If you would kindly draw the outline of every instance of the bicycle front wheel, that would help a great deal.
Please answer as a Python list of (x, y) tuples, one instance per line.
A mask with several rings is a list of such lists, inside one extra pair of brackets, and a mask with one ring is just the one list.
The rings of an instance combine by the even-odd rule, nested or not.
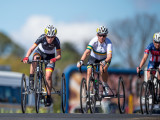
[(27, 100), (28, 96), (27, 87), (25, 74), (22, 74), (21, 85), (21, 108), (23, 113), (25, 113), (26, 109)]
[(35, 80), (35, 103), (36, 113), (39, 113), (40, 101), (40, 96), (41, 84), (39, 78), (40, 80), (39, 73), (36, 73)]
[(157, 105), (159, 101), (160, 103), (160, 80), (157, 81), (156, 90), (156, 95), (155, 95), (157, 103)]
[(153, 82), (150, 81), (152, 80), (148, 80), (147, 83), (145, 93), (145, 102), (146, 110), (147, 114), (152, 114), (152, 113), (154, 106), (154, 86)]
[(87, 87), (86, 80), (84, 77), (81, 82), (80, 89), (80, 102), (81, 112), (83, 113), (87, 113), (88, 111), (87, 98)]
[(118, 103), (119, 111), (122, 115), (125, 111), (125, 91), (123, 79), (122, 77), (119, 77), (118, 88), (118, 95), (117, 93), (118, 97), (117, 95), (118, 99)]
[(91, 78), (93, 77), (90, 77), (88, 85), (88, 99), (89, 101), (88, 100), (87, 103), (88, 105), (88, 101), (89, 103), (90, 112), (92, 113), (95, 113), (96, 102), (95, 91), (94, 83), (94, 79)]
[(66, 109), (66, 82), (65, 75), (63, 72), (61, 82), (61, 102), (62, 112), (65, 113)]
[(145, 94), (146, 86), (146, 82), (144, 80), (141, 86), (140, 93), (140, 105), (141, 113), (144, 114), (146, 110), (145, 105)]

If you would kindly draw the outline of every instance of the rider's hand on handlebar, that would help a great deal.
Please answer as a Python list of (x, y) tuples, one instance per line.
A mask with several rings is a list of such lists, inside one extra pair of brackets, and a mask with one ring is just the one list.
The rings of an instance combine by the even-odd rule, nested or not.
[(105, 60), (101, 61), (100, 63), (103, 67), (107, 64)]
[(27, 57), (23, 58), (23, 63), (27, 63), (29, 59), (30, 58)]
[(138, 74), (141, 70), (141, 68), (139, 67), (137, 67), (137, 72)]
[(51, 60), (50, 58), (50, 63), (55, 63), (56, 62), (56, 58), (52, 58)]
[(77, 62), (77, 67), (79, 68), (82, 64), (83, 66), (83, 60), (81, 60)]

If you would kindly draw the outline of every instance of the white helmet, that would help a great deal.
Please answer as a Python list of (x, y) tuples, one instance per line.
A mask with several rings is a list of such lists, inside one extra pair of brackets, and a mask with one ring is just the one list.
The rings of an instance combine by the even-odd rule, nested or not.
[(153, 35), (153, 40), (158, 43), (160, 43), (160, 32), (158, 32)]
[(103, 34), (107, 35), (108, 33), (108, 29), (106, 27), (102, 26), (98, 27), (96, 31), (98, 35), (99, 33), (100, 35)]
[(53, 28), (53, 25), (49, 25), (45, 28), (44, 33), (49, 37), (51, 37), (56, 36), (57, 32), (57, 30), (54, 26)]

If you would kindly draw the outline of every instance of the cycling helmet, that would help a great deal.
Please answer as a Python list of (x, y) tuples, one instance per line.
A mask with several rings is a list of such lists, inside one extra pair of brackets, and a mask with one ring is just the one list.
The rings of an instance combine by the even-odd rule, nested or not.
[(99, 27), (98, 27), (96, 31), (98, 35), (99, 34), (103, 34), (107, 35), (108, 33), (108, 29), (106, 27), (102, 26), (101, 26)]
[(57, 32), (57, 30), (54, 26), (53, 28), (53, 25), (49, 25), (45, 28), (44, 33), (49, 37), (51, 37), (56, 36)]
[(158, 32), (153, 35), (153, 40), (158, 43), (160, 43), (160, 32)]

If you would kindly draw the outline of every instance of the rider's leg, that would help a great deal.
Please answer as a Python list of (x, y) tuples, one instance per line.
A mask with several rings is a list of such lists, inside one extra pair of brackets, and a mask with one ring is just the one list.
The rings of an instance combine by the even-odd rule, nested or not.
[[(105, 92), (108, 93), (108, 87), (107, 83), (108, 79), (108, 74), (107, 69), (108, 71), (108, 65), (107, 65), (104, 67), (100, 66), (100, 71), (101, 75), (100, 73), (101, 77), (101, 81), (103, 85), (105, 88)], [(103, 89), (104, 88), (100, 87), (100, 91), (103, 91)]]
[(107, 83), (108, 78), (108, 74), (107, 69), (108, 71), (108, 66), (102, 67), (101, 65), (100, 67), (100, 74), (101, 72), (102, 83), (105, 83), (103, 84)]
[(159, 71), (157, 75), (158, 76), (158, 80), (160, 80), (160, 68)]
[(46, 68), (46, 83), (47, 95), (46, 106), (50, 106), (51, 104), (51, 97), (52, 83), (52, 75), (53, 69), (51, 68)]
[(53, 70), (50, 68), (46, 68), (46, 77), (47, 87), (46, 85), (47, 91), (47, 95), (51, 95), (52, 83), (52, 74)]
[(150, 78), (150, 71), (147, 71), (147, 80), (151, 79)]
[[(34, 89), (34, 75), (36, 64), (37, 63), (33, 62), (32, 63), (30, 66), (30, 70), (29, 83), (30, 89)], [(37, 54), (33, 56), (33, 60), (36, 60), (36, 57), (39, 57), (41, 55)]]
[(88, 84), (90, 76), (91, 76), (91, 72), (92, 72), (91, 66), (87, 66), (87, 87), (88, 89)]
[(46, 106), (50, 106), (52, 102), (51, 96), (52, 84), (52, 72), (54, 71), (55, 63), (50, 63), (46, 64), (46, 81), (47, 95)]

